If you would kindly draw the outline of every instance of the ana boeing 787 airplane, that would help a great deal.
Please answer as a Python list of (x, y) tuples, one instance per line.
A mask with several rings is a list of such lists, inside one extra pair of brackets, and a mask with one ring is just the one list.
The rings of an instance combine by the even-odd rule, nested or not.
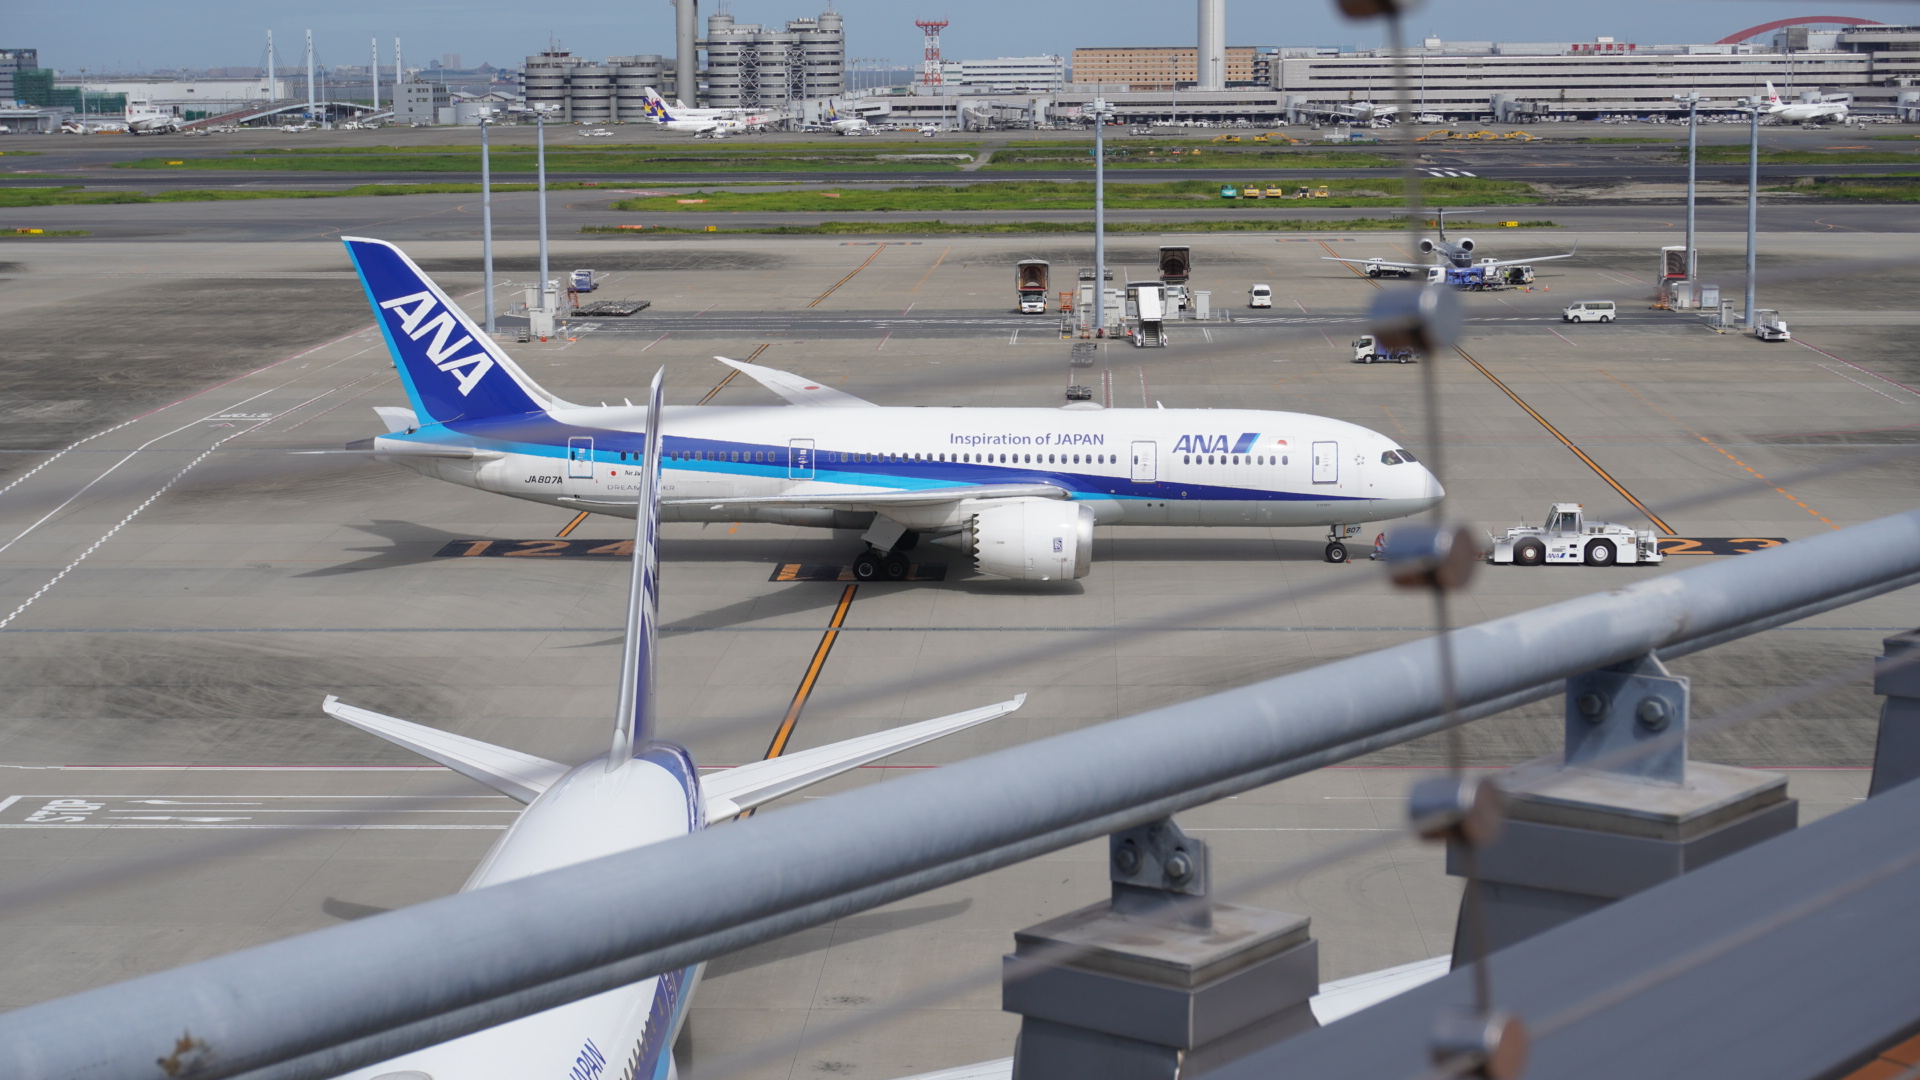
[[(664, 410), (661, 520), (687, 522), (754, 521), (862, 531), (868, 547), (853, 563), (861, 580), (903, 578), (906, 549), (922, 538), (966, 551), (978, 572), (1018, 580), (1063, 580), (1088, 574), (1095, 525), (1328, 526), (1327, 560), (1346, 561), (1344, 541), (1364, 523), (1412, 515), (1436, 504), (1443, 492), (1432, 474), (1392, 438), (1352, 423), (1309, 414), (1241, 409), (1104, 409), (1086, 402), (1060, 408), (884, 407), (787, 372), (718, 357), (791, 403), (788, 407), (688, 406)], [(413, 407), (378, 407), (389, 433), (350, 446), (448, 482), (569, 508), (626, 516), (634, 512), (647, 429), (642, 407), (572, 405), (538, 386), (396, 246), (376, 239), (344, 238)]]
[[(638, 515), (620, 688), (609, 752), (573, 767), (326, 699), (324, 711), (529, 804), (474, 871), (462, 891), (474, 890), (675, 838), (864, 764), (1010, 713), (1021, 706), (1025, 697), (746, 765), (702, 778), (686, 749), (655, 737), (658, 492), (660, 485), (661, 376), (656, 376), (643, 417), (652, 419), (633, 453)], [(671, 1049), (702, 967), (694, 965), (484, 1030), (354, 1072), (347, 1079), (525, 1080), (542, 1077), (603, 1077), (607, 1080), (672, 1080), (676, 1075)]]

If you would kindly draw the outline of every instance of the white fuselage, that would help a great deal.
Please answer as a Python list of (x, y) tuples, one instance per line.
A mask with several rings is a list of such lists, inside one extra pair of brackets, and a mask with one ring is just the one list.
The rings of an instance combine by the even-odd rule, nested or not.
[[(805, 506), (806, 495), (845, 507), (851, 496), (999, 485), (1048, 485), (1089, 507), (1099, 525), (1318, 526), (1382, 520), (1414, 514), (1436, 503), (1441, 489), (1423, 465), (1404, 459), (1395, 440), (1355, 424), (1308, 414), (1247, 410), (689, 406), (664, 410), (663, 520), (762, 521), (840, 528), (856, 527), (843, 511)], [(474, 458), (394, 456), (391, 460), (440, 479), (529, 500), (617, 514), (629, 513), (638, 477), (643, 411), (637, 407), (597, 407), (434, 427), (375, 439), (374, 449), (471, 447)], [(965, 500), (880, 510), (910, 530), (957, 525), (975, 511)], [(707, 505), (697, 500), (784, 498), (779, 506)]]
[[(346, 1074), (343, 1080), (364, 1080), (392, 1073), (423, 1073), (435, 1080), (522, 1080), (576, 1076), (621, 1080), (665, 1080), (675, 1072), (670, 1051), (701, 970), (697, 965), (621, 987)], [(488, 853), (461, 891), (480, 889), (685, 835), (704, 826), (697, 776), (684, 752), (659, 743), (654, 750), (610, 772), (604, 755), (574, 769), (531, 803)]]
[(1795, 103), (1784, 103), (1775, 101), (1768, 110), (1768, 115), (1774, 119), (1789, 122), (1800, 122), (1817, 121), (1823, 119), (1846, 120), (1849, 107), (1845, 102), (1833, 103), (1801, 102)]

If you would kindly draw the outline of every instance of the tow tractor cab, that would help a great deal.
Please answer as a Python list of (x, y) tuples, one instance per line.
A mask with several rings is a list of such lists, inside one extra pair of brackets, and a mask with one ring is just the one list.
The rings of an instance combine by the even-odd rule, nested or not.
[(1781, 317), (1779, 310), (1767, 309), (1756, 309), (1753, 324), (1753, 331), (1757, 339), (1768, 342), (1782, 342), (1792, 340), (1786, 321)]
[(1607, 566), (1617, 564), (1655, 564), (1664, 560), (1655, 532), (1610, 523), (1585, 521), (1581, 503), (1554, 503), (1543, 526), (1520, 525), (1493, 539), (1490, 561), (1499, 564), (1534, 566), (1550, 563), (1581, 563), (1591, 566)]
[(1272, 290), (1268, 284), (1254, 284), (1249, 291), (1249, 308), (1272, 308)]
[(570, 288), (577, 292), (590, 292), (596, 290), (595, 272), (591, 269), (576, 269), (571, 272), (570, 281)]

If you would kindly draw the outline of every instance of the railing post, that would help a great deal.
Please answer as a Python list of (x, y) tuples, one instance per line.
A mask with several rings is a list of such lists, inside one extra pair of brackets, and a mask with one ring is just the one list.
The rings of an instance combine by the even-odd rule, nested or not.
[[(1565, 747), (1560, 768), (1546, 775), (1512, 776), (1508, 819), (1497, 840), (1479, 850), (1488, 952), (1506, 947), (1617, 900), (1796, 827), (1798, 802), (1787, 797), (1784, 775), (1697, 761), (1687, 758), (1690, 685), (1650, 656), (1568, 678), (1565, 697)], [(1455, 966), (1473, 956), (1464, 910), (1456, 933)], [(1447, 872), (1464, 877), (1466, 859), (1457, 843), (1449, 843)]]
[(1003, 1009), (1024, 1016), (1014, 1058), (1014, 1080), (1179, 1080), (1219, 1067), (1280, 1039), (1317, 1026), (1308, 1003), (1318, 984), (1317, 943), (1308, 934), (1309, 919), (1295, 914), (1207, 901), (1207, 848), (1167, 818), (1111, 835), (1109, 842), (1112, 897), (1105, 901), (1017, 932), (1015, 952), (1003, 960)]
[(1881, 711), (1869, 796), (1876, 796), (1920, 775), (1920, 629), (1883, 639), (1884, 654), (1876, 664), (1874, 692), (1885, 697)]

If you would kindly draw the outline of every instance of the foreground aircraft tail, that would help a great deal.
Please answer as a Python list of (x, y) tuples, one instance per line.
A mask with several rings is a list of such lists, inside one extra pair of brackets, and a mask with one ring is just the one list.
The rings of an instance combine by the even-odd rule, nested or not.
[(649, 392), (640, 484), (637, 492), (636, 531), (620, 688), (608, 768), (611, 772), (645, 749), (654, 732), (656, 652), (658, 613), (658, 544), (664, 367), (655, 373)]
[(421, 423), (429, 424), (541, 412), (561, 403), (533, 382), (472, 319), (394, 244), (374, 239), (343, 237), (368, 296), (393, 361)]

